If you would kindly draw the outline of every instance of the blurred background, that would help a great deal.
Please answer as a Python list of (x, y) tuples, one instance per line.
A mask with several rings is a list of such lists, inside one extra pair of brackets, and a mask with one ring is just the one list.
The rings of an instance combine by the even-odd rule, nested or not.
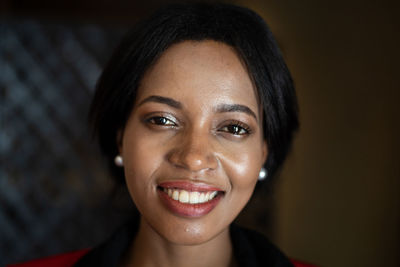
[[(250, 7), (265, 18), (279, 42), (296, 84), (300, 107), (301, 129), (295, 140), (294, 148), (280, 175), (273, 192), (258, 191), (238, 221), (267, 234), (288, 256), (326, 267), (400, 266), (400, 135), (398, 103), (400, 96), (399, 78), (400, 46), (400, 9), (397, 1), (358, 1), (232, 0), (227, 2)], [(44, 0), (1, 0), (0, 5), (0, 227), (0, 265), (17, 262), (92, 246), (102, 241), (129, 215), (130, 203), (123, 191), (115, 191), (104, 162), (87, 128), (86, 117), (95, 82), (105, 62), (123, 34), (138, 20), (166, 2), (159, 0), (136, 1)]]

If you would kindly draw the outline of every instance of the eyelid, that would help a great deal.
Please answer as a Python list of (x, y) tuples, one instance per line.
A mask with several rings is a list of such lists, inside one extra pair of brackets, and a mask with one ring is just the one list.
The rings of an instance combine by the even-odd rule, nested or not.
[(231, 126), (237, 126), (245, 130), (247, 132), (244, 134), (234, 134), (226, 131), (222, 131), (222, 132), (226, 132), (236, 136), (246, 136), (252, 134), (253, 130), (249, 125), (241, 121), (235, 120), (227, 120), (229, 121), (225, 121), (217, 128), (220, 129)]
[(180, 122), (176, 117), (169, 113), (161, 112), (152, 112), (150, 113), (145, 115), (143, 120), (144, 122), (148, 122), (152, 119), (157, 118), (165, 118), (174, 123), (176, 125), (167, 125), (165, 126), (170, 126), (172, 127), (177, 126), (181, 123)]

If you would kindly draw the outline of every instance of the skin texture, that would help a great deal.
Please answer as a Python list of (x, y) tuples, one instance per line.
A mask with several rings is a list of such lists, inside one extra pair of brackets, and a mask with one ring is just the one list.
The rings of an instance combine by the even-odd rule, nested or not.
[[(244, 65), (233, 48), (223, 43), (212, 41), (185, 41), (170, 47), (146, 73), (141, 82), (132, 112), (124, 130), (120, 135), (120, 153), (124, 160), (124, 166), (127, 185), (131, 196), (142, 216), (138, 235), (132, 246), (131, 253), (127, 259), (127, 263), (137, 266), (187, 266), (190, 261), (190, 266), (227, 266), (232, 263), (231, 246), (229, 235), (229, 226), (251, 197), (257, 180), (259, 171), (267, 156), (267, 146), (262, 134), (262, 117), (254, 87)], [(192, 183), (202, 183), (220, 188), (224, 193), (218, 205), (208, 214), (198, 217), (186, 217), (175, 214), (166, 208), (161, 201), (157, 191), (157, 184), (170, 181), (186, 181)], [(253, 111), (253, 115), (243, 109), (226, 109), (227, 105), (242, 105)], [(169, 98), (176, 102), (167, 103), (151, 96)]]

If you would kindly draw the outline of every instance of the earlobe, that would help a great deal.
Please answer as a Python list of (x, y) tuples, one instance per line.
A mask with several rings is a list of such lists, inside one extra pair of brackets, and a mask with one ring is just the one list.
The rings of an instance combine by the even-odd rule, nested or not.
[(263, 143), (262, 152), (262, 159), (263, 165), (264, 165), (267, 159), (268, 153), (268, 148), (267, 143), (264, 139)]

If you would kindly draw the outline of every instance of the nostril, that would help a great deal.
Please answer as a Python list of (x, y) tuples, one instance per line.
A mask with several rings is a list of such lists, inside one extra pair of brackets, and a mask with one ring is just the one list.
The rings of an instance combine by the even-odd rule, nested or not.
[(218, 162), (213, 154), (205, 149), (192, 149), (194, 148), (189, 149), (181, 149), (180, 150), (176, 149), (171, 151), (167, 156), (170, 163), (178, 167), (184, 168), (193, 171), (198, 171), (206, 169), (214, 169), (218, 166)]

